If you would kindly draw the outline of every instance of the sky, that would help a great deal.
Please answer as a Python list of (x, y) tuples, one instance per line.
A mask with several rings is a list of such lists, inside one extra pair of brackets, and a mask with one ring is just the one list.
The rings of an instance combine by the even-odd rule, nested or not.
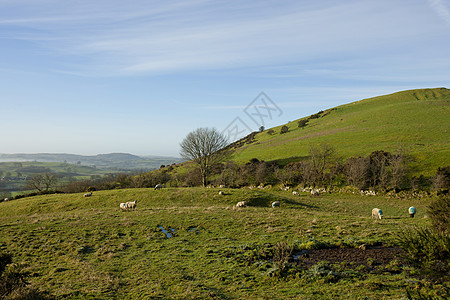
[(337, 106), (366, 98), (417, 88), (450, 87), (450, 0), (299, 0), (217, 1), (195, 0), (174, 1), (136, 0), (0, 0), (0, 153), (70, 153), (92, 155), (101, 153), (124, 152), (140, 155), (156, 155), (179, 156), (179, 144), (188, 133), (200, 127), (215, 127), (232, 141), (264, 126), (270, 128)]

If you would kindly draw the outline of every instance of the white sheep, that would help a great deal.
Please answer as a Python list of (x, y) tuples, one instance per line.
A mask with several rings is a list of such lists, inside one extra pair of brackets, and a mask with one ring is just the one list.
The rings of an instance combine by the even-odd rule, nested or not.
[(131, 202), (126, 202), (126, 205), (128, 209), (134, 209), (132, 210), (136, 209), (137, 201), (136, 199), (135, 201)]
[(91, 192), (84, 194), (84, 197), (88, 197), (92, 196), (92, 192)]
[(9, 198), (4, 198), (5, 203), (7, 201), (9, 201)]
[(374, 208), (372, 211), (372, 218), (378, 219), (382, 219), (383, 215), (382, 210), (378, 208)]
[(415, 207), (411, 206), (408, 210), (409, 214), (411, 218), (414, 218), (414, 216), (417, 211)]
[(163, 188), (163, 185), (162, 184), (158, 184), (155, 186), (155, 190), (157, 190)]
[(237, 203), (236, 206), (237, 207), (246, 207), (246, 202), (245, 201), (241, 201)]
[(300, 195), (299, 192), (295, 191), (294, 191), (291, 193), (295, 196), (299, 196)]
[(223, 191), (219, 191), (219, 195), (224, 195), (224, 192)]
[(276, 201), (272, 203), (272, 208), (279, 207), (280, 207), (280, 202), (278, 201)]
[(127, 203), (120, 203), (120, 208), (125, 211), (126, 210), (128, 210)]
[(313, 189), (312, 191), (311, 189), (311, 195), (314, 196), (319, 196), (319, 191), (317, 189)]

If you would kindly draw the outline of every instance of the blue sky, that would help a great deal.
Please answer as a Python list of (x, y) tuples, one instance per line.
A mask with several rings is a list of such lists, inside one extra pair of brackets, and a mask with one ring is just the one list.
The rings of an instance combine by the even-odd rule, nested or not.
[[(366, 98), (413, 88), (450, 87), (450, 0), (357, 0), (327, 1), (300, 0), (218, 1), (188, 0), (182, 1), (120, 0), (0, 0), (0, 109), (2, 120), (0, 127), (0, 153), (59, 152), (85, 154), (120, 152), (178, 156), (180, 141), (191, 131), (199, 127), (214, 127), (221, 131), (232, 128), (236, 130), (229, 138), (245, 134), (263, 124), (268, 128), (315, 113), (320, 110)], [(261, 118), (252, 118), (257, 112)]]

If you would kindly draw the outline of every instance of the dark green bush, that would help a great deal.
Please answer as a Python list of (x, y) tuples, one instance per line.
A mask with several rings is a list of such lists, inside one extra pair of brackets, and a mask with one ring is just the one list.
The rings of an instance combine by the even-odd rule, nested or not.
[(0, 299), (33, 299), (37, 300), (52, 299), (54, 298), (47, 294), (31, 288), (28, 285), (27, 279), (30, 275), (30, 273), (24, 270), (20, 264), (14, 263), (12, 261), (12, 255), (8, 253), (0, 253)]
[(428, 208), (428, 212), (431, 218), (433, 229), (438, 232), (445, 233), (449, 234), (450, 220), (450, 195), (441, 195), (438, 199), (431, 203)]
[(303, 119), (298, 121), (298, 126), (299, 128), (303, 128), (303, 127), (307, 126), (308, 121), (307, 119)]
[(420, 270), (425, 274), (434, 277), (444, 276), (450, 272), (450, 235), (446, 233), (434, 231), (427, 228), (415, 228), (415, 229), (403, 231), (398, 237), (397, 241), (400, 246), (406, 253), (405, 258), (406, 261), (416, 268)]

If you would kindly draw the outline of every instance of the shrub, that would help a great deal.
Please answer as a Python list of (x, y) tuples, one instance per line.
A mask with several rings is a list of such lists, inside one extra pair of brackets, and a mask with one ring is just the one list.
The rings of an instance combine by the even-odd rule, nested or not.
[(291, 257), (293, 249), (293, 245), (289, 245), (288, 241), (284, 242), (278, 242), (274, 249), (273, 263), (277, 266), (281, 273), (283, 273), (287, 270), (288, 266), (288, 262)]
[(404, 231), (398, 235), (397, 240), (399, 245), (406, 252), (405, 259), (406, 261), (416, 268), (431, 276), (438, 276), (447, 274), (450, 270), (450, 234), (434, 231), (427, 228), (416, 228), (412, 230)]
[(42, 299), (40, 300), (48, 299), (53, 299), (48, 294), (37, 291), (28, 287), (27, 279), (30, 275), (30, 272), (24, 271), (21, 265), (12, 262), (12, 255), (10, 254), (0, 253), (0, 299)]
[(303, 119), (298, 121), (298, 126), (299, 128), (303, 128), (303, 127), (307, 126), (308, 121), (307, 119)]
[(444, 193), (442, 194), (448, 193), (448, 191), (450, 187), (450, 166), (447, 166), (442, 168), (438, 168), (436, 175), (432, 178), (433, 188), (433, 189), (439, 193)]
[(288, 132), (289, 130), (289, 128), (285, 125), (281, 127), (281, 129), (280, 133), (283, 134)]
[(446, 195), (441, 195), (438, 199), (431, 203), (428, 209), (428, 213), (430, 214), (431, 219), (433, 228), (437, 231), (441, 233), (449, 233), (450, 217), (450, 196)]

